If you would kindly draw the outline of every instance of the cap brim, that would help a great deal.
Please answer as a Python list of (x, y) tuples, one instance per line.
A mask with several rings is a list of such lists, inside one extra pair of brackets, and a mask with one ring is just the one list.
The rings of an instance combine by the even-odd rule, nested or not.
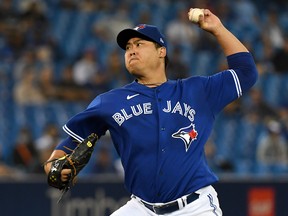
[(117, 37), (117, 41), (118, 45), (123, 49), (126, 50), (126, 47), (127, 43), (131, 38), (138, 37), (146, 40), (153, 41), (152, 39), (141, 33), (133, 29), (126, 29), (122, 30), (118, 35)]

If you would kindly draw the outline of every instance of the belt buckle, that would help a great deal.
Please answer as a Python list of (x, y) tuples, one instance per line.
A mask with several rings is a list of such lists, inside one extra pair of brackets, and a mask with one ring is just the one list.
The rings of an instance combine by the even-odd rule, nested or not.
[[(183, 208), (184, 207), (188, 204), (187, 201), (187, 197), (189, 196), (183, 196), (185, 197), (181, 197), (181, 200), (183, 204)], [(178, 203), (178, 205), (179, 205), (179, 204)]]

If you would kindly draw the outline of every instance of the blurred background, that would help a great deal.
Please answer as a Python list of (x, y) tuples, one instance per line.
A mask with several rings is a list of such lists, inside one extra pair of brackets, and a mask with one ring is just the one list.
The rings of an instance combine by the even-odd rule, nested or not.
[[(211, 167), (220, 177), (221, 181), (241, 178), (250, 179), (286, 179), (288, 170), (288, 2), (284, 0), (237, 0), (233, 1), (223, 0), (194, 0), (184, 1), (160, 0), (156, 1), (148, 0), (104, 0), (0, 0), (0, 174), (1, 178), (18, 179), (33, 175), (44, 175), (41, 165), (49, 156), (54, 148), (65, 135), (61, 128), (70, 117), (83, 110), (95, 96), (111, 89), (122, 86), (132, 81), (124, 66), (123, 52), (116, 44), (116, 36), (123, 28), (132, 27), (140, 23), (156, 24), (168, 40), (168, 54), (170, 61), (168, 68), (168, 78), (175, 79), (196, 75), (210, 75), (227, 68), (226, 60), (216, 42), (211, 36), (188, 21), (187, 14), (190, 7), (208, 8), (220, 17), (225, 26), (235, 34), (248, 48), (254, 56), (259, 72), (259, 78), (255, 86), (241, 98), (227, 106), (216, 121), (212, 136), (206, 146), (207, 159)], [(123, 176), (121, 164), (108, 134), (100, 141), (89, 164), (80, 175), (84, 178), (97, 174)]]

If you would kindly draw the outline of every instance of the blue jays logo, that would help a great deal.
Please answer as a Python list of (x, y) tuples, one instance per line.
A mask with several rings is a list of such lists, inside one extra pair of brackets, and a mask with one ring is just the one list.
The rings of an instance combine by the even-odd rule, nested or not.
[(186, 152), (187, 152), (192, 142), (197, 139), (198, 133), (195, 129), (195, 125), (191, 123), (189, 126), (182, 128), (179, 129), (176, 133), (172, 134), (172, 137), (175, 138), (181, 138), (185, 145), (185, 148)]
[(140, 24), (133, 29), (138, 31), (139, 29), (143, 29), (147, 26), (144, 24)]

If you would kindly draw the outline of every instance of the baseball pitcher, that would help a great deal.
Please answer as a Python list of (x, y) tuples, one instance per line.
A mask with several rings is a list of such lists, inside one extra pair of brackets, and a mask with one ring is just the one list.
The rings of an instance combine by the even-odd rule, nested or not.
[[(165, 39), (156, 26), (141, 24), (132, 29), (124, 29), (117, 35), (117, 43), (125, 52), (125, 63), (127, 70), (136, 78), (133, 82), (121, 88), (112, 90), (96, 97), (84, 111), (74, 116), (62, 127), (69, 137), (57, 146), (45, 168), (50, 184), (61, 189), (69, 187), (71, 180), (78, 172), (73, 168), (82, 162), (74, 162), (67, 158), (78, 145), (87, 144), (87, 138), (93, 144), (109, 130), (115, 147), (121, 159), (125, 174), (125, 185), (132, 198), (123, 206), (114, 212), (111, 216), (153, 216), (157, 215), (184, 216), (220, 216), (222, 213), (216, 193), (212, 185), (218, 181), (217, 176), (211, 171), (207, 165), (204, 152), (204, 146), (210, 135), (214, 121), (218, 113), (227, 105), (238, 98), (252, 87), (257, 79), (257, 70), (252, 56), (242, 43), (228, 30), (224, 26), (217, 16), (207, 9), (202, 9), (202, 13), (196, 18), (189, 13), (187, 18), (195, 23), (203, 30), (213, 35), (221, 47), (227, 59), (229, 69), (210, 76), (200, 76), (177, 80), (168, 80), (166, 76), (166, 67), (168, 63), (167, 51), (168, 47)], [(65, 162), (63, 166), (59, 166), (59, 159)]]

